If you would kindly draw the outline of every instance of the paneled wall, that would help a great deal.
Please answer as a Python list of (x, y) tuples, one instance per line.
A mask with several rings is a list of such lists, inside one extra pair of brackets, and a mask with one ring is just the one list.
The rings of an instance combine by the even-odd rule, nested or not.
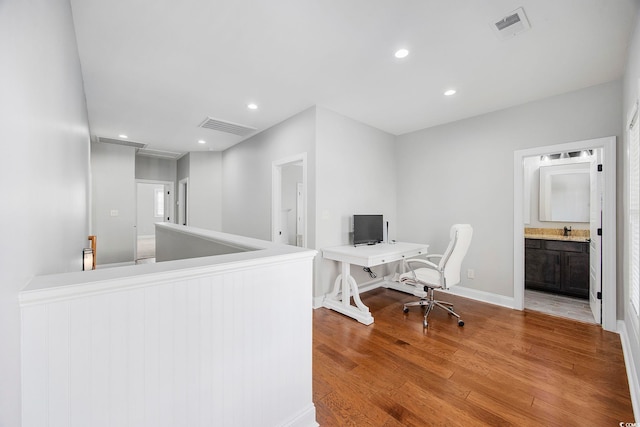
[(260, 260), (255, 266), (245, 260), (240, 268), (224, 264), (188, 270), (178, 276), (172, 271), (119, 280), (91, 282), (77, 288), (77, 292), (61, 297), (51, 290), (32, 293), (23, 298), (22, 316), (23, 386), (23, 426), (249, 426), (316, 426), (311, 391), (311, 329), (312, 251), (287, 257), (281, 255), (270, 261)]

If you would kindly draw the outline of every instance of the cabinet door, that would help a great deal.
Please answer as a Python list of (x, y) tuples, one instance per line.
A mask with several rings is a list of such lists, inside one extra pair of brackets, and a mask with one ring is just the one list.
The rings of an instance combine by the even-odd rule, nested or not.
[(568, 252), (563, 254), (562, 267), (562, 291), (565, 293), (580, 297), (587, 298), (589, 291), (589, 253), (578, 253)]
[(525, 284), (527, 288), (544, 290), (557, 291), (561, 291), (561, 252), (545, 250), (525, 249)]

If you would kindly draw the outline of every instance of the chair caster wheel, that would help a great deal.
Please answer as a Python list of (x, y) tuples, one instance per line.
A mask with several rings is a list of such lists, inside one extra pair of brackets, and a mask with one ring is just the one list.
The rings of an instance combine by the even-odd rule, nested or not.
[(460, 320), (458, 322), (458, 326), (462, 327), (463, 325), (464, 327), (464, 321)]
[(403, 308), (403, 313), (405, 313), (405, 314), (409, 312), (409, 309), (406, 307)]

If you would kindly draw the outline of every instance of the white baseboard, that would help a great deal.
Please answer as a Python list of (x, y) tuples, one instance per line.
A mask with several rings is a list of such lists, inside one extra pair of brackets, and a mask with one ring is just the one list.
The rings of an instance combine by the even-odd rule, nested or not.
[(634, 363), (633, 362), (633, 355), (628, 335), (628, 331), (623, 320), (617, 320), (618, 332), (620, 336), (626, 369), (630, 392), (630, 394), (635, 420), (640, 419), (640, 401), (638, 400), (640, 397), (640, 385)]
[(289, 427), (318, 427), (319, 425), (316, 421), (316, 416), (315, 405), (312, 403), (306, 408), (290, 420), (284, 423), (283, 425)]
[[(464, 297), (484, 302), (509, 308), (514, 308), (514, 298), (474, 289), (461, 286), (455, 286), (444, 292), (447, 292)], [(320, 296), (313, 297), (313, 308), (315, 309), (323, 307), (324, 295)], [(378, 284), (373, 284), (374, 280), (360, 285), (359, 288), (366, 288), (370, 285), (372, 289), (381, 286)]]
[(317, 309), (323, 307), (324, 297), (324, 295), (319, 296), (313, 297), (313, 301), (312, 303), (313, 305), (313, 309)]
[(509, 308), (515, 308), (515, 303), (514, 298), (474, 289), (461, 286), (455, 286), (446, 291), (447, 292), (464, 297), (484, 302)]

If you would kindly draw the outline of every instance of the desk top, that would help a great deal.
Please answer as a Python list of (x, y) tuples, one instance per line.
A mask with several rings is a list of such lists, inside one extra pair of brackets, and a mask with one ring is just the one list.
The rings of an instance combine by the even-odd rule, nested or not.
[(395, 243), (381, 243), (374, 245), (363, 245), (359, 246), (347, 245), (331, 247), (322, 249), (322, 253), (324, 258), (362, 266), (369, 267), (396, 261), (420, 255), (427, 254), (429, 245), (403, 242), (397, 242)]

